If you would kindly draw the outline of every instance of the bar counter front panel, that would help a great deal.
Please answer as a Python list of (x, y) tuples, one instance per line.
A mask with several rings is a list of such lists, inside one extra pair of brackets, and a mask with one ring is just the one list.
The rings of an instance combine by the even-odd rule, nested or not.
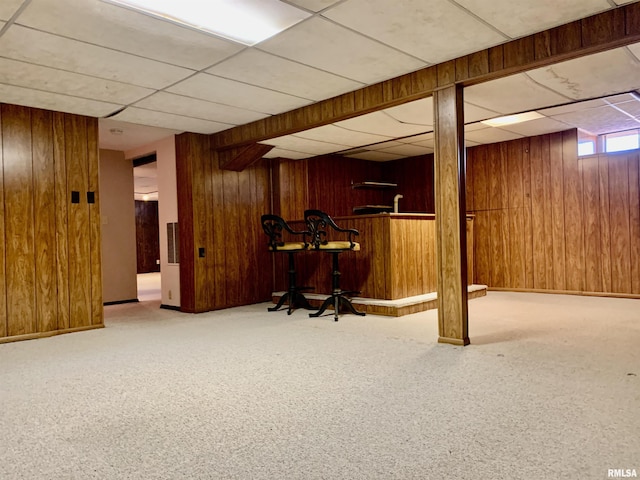
[[(341, 287), (346, 290), (358, 290), (360, 297), (393, 300), (424, 294), (436, 291), (435, 214), (424, 214), (384, 213), (380, 214), (351, 216), (333, 218), (340, 227), (357, 229), (360, 234), (355, 240), (360, 243), (360, 251), (340, 253)], [(331, 292), (331, 255), (321, 251), (310, 251), (296, 255), (297, 285), (315, 287), (309, 292), (327, 294)], [(286, 290), (287, 268), (285, 255), (275, 255), (276, 275), (276, 290)], [(472, 284), (473, 272), (473, 216), (467, 216), (468, 284)], [(289, 221), (294, 230), (305, 230), (304, 221)]]

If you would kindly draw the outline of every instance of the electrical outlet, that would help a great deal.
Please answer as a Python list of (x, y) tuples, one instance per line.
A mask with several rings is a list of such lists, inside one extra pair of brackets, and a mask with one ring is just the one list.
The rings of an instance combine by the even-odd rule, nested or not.
[(168, 292), (168, 298), (171, 299), (172, 299), (172, 292), (170, 289)]

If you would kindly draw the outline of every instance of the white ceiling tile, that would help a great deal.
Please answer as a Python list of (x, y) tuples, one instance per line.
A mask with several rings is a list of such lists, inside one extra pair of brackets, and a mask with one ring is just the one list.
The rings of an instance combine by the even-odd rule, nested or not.
[(361, 88), (364, 84), (335, 75), (254, 49), (248, 49), (239, 54), (207, 70), (208, 73), (254, 85), (318, 101)]
[(605, 0), (580, 0), (576, 1), (534, 0), (455, 0), (461, 5), (499, 30), (512, 38), (520, 37), (547, 29), (609, 9), (611, 5)]
[(403, 145), (387, 148), (378, 151), (385, 153), (390, 153), (407, 157), (423, 155), (433, 153), (433, 148), (426, 146), (419, 145), (413, 144), (403, 144)]
[[(181, 131), (138, 125), (114, 120), (110, 118), (106, 119), (99, 119), (99, 147), (103, 149), (125, 150), (129, 150), (153, 143), (176, 134), (181, 133)], [(113, 128), (122, 132), (121, 134), (114, 135), (111, 131)]]
[(301, 7), (314, 12), (318, 12), (335, 4), (340, 2), (342, 0), (289, 0), (288, 3)]
[(617, 5), (622, 5), (634, 2), (638, 0), (613, 0), (616, 4)]
[(36, 65), (18, 61), (0, 58), (0, 83), (13, 85), (97, 100), (122, 104), (129, 104), (154, 92), (154, 90), (84, 75)]
[(370, 84), (423, 68), (425, 63), (326, 20), (314, 17), (283, 32), (260, 44), (260, 49), (293, 60), (364, 83)]
[(521, 138), (524, 136), (497, 128), (488, 128), (486, 129), (478, 130), (466, 133), (465, 134), (465, 138), (473, 142), (476, 142), (484, 144), (500, 142)]
[(242, 45), (125, 8), (97, 0), (32, 0), (30, 4), (20, 16), (18, 23), (48, 32), (156, 60), (179, 66), (200, 70), (226, 58), (243, 49)]
[(364, 145), (365, 144), (361, 145), (368, 150), (376, 151), (379, 150), (385, 150), (383, 149), (399, 146), (405, 145), (407, 144), (401, 141), (391, 140), (393, 141), (388, 141), (374, 144)]
[(528, 75), (537, 82), (569, 98), (579, 100), (620, 93), (640, 88), (640, 62), (631, 55), (623, 48), (591, 55), (530, 71)]
[(265, 154), (262, 158), (276, 158), (299, 159), (304, 159), (314, 155), (307, 153), (294, 151), (275, 147)]
[(524, 74), (519, 74), (479, 84), (466, 88), (464, 93), (465, 101), (477, 106), (504, 114), (517, 113), (565, 103), (570, 99), (538, 85)]
[(377, 111), (372, 113), (335, 123), (335, 125), (351, 130), (381, 135), (388, 137), (398, 137), (412, 135), (425, 132), (431, 128), (423, 125), (414, 125), (401, 123), (381, 111)]
[(0, 20), (9, 20), (17, 11), (24, 2), (26, 0), (2, 0), (0, 3)]
[(591, 133), (594, 134), (602, 134), (640, 127), (640, 123), (627, 115), (610, 106), (603, 106), (605, 107), (594, 108), (566, 113), (554, 116), (553, 118)]
[(209, 134), (221, 131), (229, 128), (229, 125), (221, 123), (161, 112), (133, 107), (128, 107), (122, 112), (112, 117), (113, 119), (138, 124), (184, 131), (195, 133)]
[(6, 22), (0, 21), (0, 31), (6, 24)]
[(297, 137), (328, 142), (355, 147), (380, 142), (384, 142), (388, 137), (350, 130), (334, 125), (326, 125), (324, 126), (315, 128), (296, 133)]
[(479, 145), (481, 145), (481, 143), (472, 141), (470, 140), (465, 139), (465, 147), (467, 147), (467, 148)]
[(476, 122), (478, 123), (474, 123), (465, 125), (465, 133), (490, 128), (492, 128), (480, 122)]
[(63, 112), (96, 117), (106, 116), (122, 107), (122, 105), (80, 98), (56, 93), (46, 92), (10, 85), (0, 84), (0, 98), (3, 103), (7, 103), (44, 109)]
[(615, 104), (615, 108), (621, 110), (631, 116), (637, 119), (640, 119), (640, 101), (633, 100), (628, 102), (620, 103)]
[(312, 103), (312, 101), (255, 86), (237, 82), (205, 73), (200, 73), (167, 89), (170, 92), (254, 111), (264, 113), (275, 114), (287, 111)]
[(607, 105), (603, 99), (595, 99), (593, 100), (581, 101), (568, 104), (556, 107), (549, 108), (543, 109), (539, 109), (538, 112), (548, 117), (550, 116), (554, 116), (566, 113), (600, 107)]
[(363, 160), (378, 161), (390, 161), (397, 160), (403, 158), (403, 155), (399, 155), (377, 151), (367, 151), (351, 155), (345, 155), (349, 158), (354, 158)]
[(533, 136), (540, 135), (567, 130), (573, 128), (572, 126), (552, 118), (547, 117), (502, 127), (502, 129), (525, 136)]
[(480, 107), (467, 102), (464, 102), (464, 120), (465, 124), (470, 123), (476, 122), (487, 119), (497, 116), (500, 112), (495, 111)]
[(434, 137), (434, 132), (432, 131), (427, 133), (421, 134), (399, 139), (400, 142), (407, 143), (418, 144), (419, 142), (426, 141), (433, 141)]
[(262, 141), (262, 143), (275, 146), (279, 148), (316, 155), (332, 153), (350, 148), (349, 146), (322, 141), (313, 140), (300, 137), (296, 135), (288, 135)]
[(623, 103), (631, 101), (638, 101), (640, 98), (629, 93), (625, 93), (623, 94), (610, 96), (603, 99), (607, 104), (612, 104)]
[(269, 115), (256, 112), (184, 96), (165, 92), (158, 92), (136, 103), (135, 106), (147, 109), (219, 122), (231, 125), (238, 125), (247, 123), (267, 117)]
[(431, 63), (436, 63), (480, 50), (504, 42), (506, 38), (453, 3), (436, 0), (349, 0), (323, 13), (322, 15), (363, 34)]
[(400, 122), (427, 126), (432, 127), (434, 122), (433, 98), (431, 97), (426, 98), (411, 102), (406, 103), (401, 105), (383, 110), (384, 112)]
[(0, 39), (0, 49), (4, 57), (89, 75), (130, 84), (152, 88), (163, 88), (192, 74), (191, 70), (181, 68), (69, 39), (18, 26), (12, 25)]

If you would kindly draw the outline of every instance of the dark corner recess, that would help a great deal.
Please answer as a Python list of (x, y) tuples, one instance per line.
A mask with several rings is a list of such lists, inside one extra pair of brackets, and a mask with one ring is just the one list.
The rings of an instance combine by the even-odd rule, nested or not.
[(80, 202), (80, 192), (78, 191), (72, 191), (71, 194), (71, 203), (74, 204), (79, 204)]
[(199, 247), (198, 250), (198, 254), (199, 258), (204, 258), (205, 256), (205, 248), (201, 247)]
[(95, 192), (91, 191), (90, 191), (88, 192), (87, 193), (87, 203), (91, 204), (95, 204)]

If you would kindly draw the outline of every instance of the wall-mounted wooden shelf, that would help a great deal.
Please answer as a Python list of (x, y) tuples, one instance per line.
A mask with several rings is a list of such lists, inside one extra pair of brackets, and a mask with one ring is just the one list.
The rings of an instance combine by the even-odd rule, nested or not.
[(384, 189), (395, 188), (398, 186), (396, 183), (384, 182), (380, 182), (367, 181), (363, 182), (357, 183), (352, 183), (352, 189)]
[(358, 215), (369, 214), (374, 214), (386, 212), (393, 212), (393, 206), (383, 205), (364, 205), (362, 206), (357, 206), (352, 209), (353, 213)]

